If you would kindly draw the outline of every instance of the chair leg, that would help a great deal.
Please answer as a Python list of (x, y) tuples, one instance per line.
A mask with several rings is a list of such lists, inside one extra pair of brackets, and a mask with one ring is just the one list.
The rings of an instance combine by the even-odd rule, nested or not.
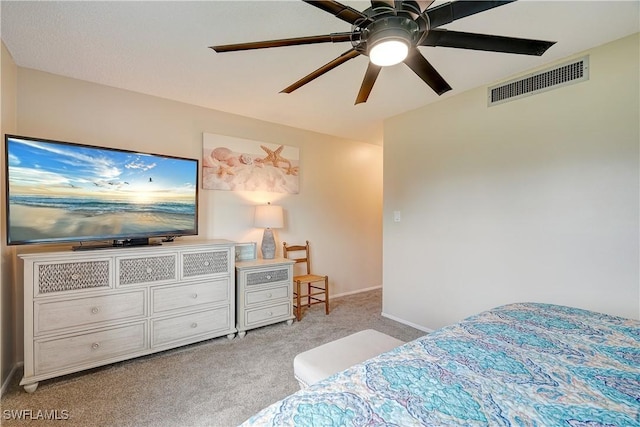
[(296, 281), (296, 305), (295, 309), (296, 320), (299, 321), (301, 320), (301, 294), (300, 296), (301, 288), (301, 283), (298, 281)]
[(311, 283), (307, 283), (308, 291), (307, 303), (307, 307), (310, 308), (311, 306), (311, 294), (312, 290), (311, 287)]
[(325, 276), (325, 314), (328, 315), (329, 313), (329, 293), (328, 276)]

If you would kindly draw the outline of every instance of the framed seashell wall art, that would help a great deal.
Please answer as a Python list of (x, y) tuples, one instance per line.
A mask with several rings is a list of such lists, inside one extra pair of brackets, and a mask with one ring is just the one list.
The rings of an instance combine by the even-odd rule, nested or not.
[(202, 175), (203, 189), (237, 191), (263, 191), (298, 194), (299, 190), (299, 149), (295, 147), (238, 138), (223, 135), (203, 133), (203, 150)]

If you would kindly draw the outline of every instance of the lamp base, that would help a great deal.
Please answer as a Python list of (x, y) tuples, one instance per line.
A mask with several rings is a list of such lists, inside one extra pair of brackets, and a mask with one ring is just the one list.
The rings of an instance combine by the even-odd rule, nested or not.
[(263, 259), (271, 259), (275, 258), (275, 250), (276, 248), (275, 241), (272, 229), (266, 228), (264, 231), (263, 237), (261, 245), (261, 250)]

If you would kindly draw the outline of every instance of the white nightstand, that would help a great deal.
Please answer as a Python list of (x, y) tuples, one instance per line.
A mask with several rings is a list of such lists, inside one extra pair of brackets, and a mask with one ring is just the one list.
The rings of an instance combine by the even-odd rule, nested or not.
[(238, 337), (244, 337), (247, 330), (283, 321), (290, 325), (294, 319), (292, 303), (293, 287), (293, 265), (295, 261), (284, 258), (275, 258), (273, 259), (261, 259), (236, 262), (236, 310)]

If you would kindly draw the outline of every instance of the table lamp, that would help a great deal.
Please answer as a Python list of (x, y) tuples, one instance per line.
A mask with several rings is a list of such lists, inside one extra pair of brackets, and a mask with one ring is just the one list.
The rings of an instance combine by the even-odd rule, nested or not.
[(276, 206), (269, 203), (266, 205), (260, 205), (255, 207), (254, 226), (260, 228), (265, 228), (261, 245), (261, 250), (263, 259), (274, 259), (276, 246), (272, 228), (283, 228), (283, 210), (281, 206)]

